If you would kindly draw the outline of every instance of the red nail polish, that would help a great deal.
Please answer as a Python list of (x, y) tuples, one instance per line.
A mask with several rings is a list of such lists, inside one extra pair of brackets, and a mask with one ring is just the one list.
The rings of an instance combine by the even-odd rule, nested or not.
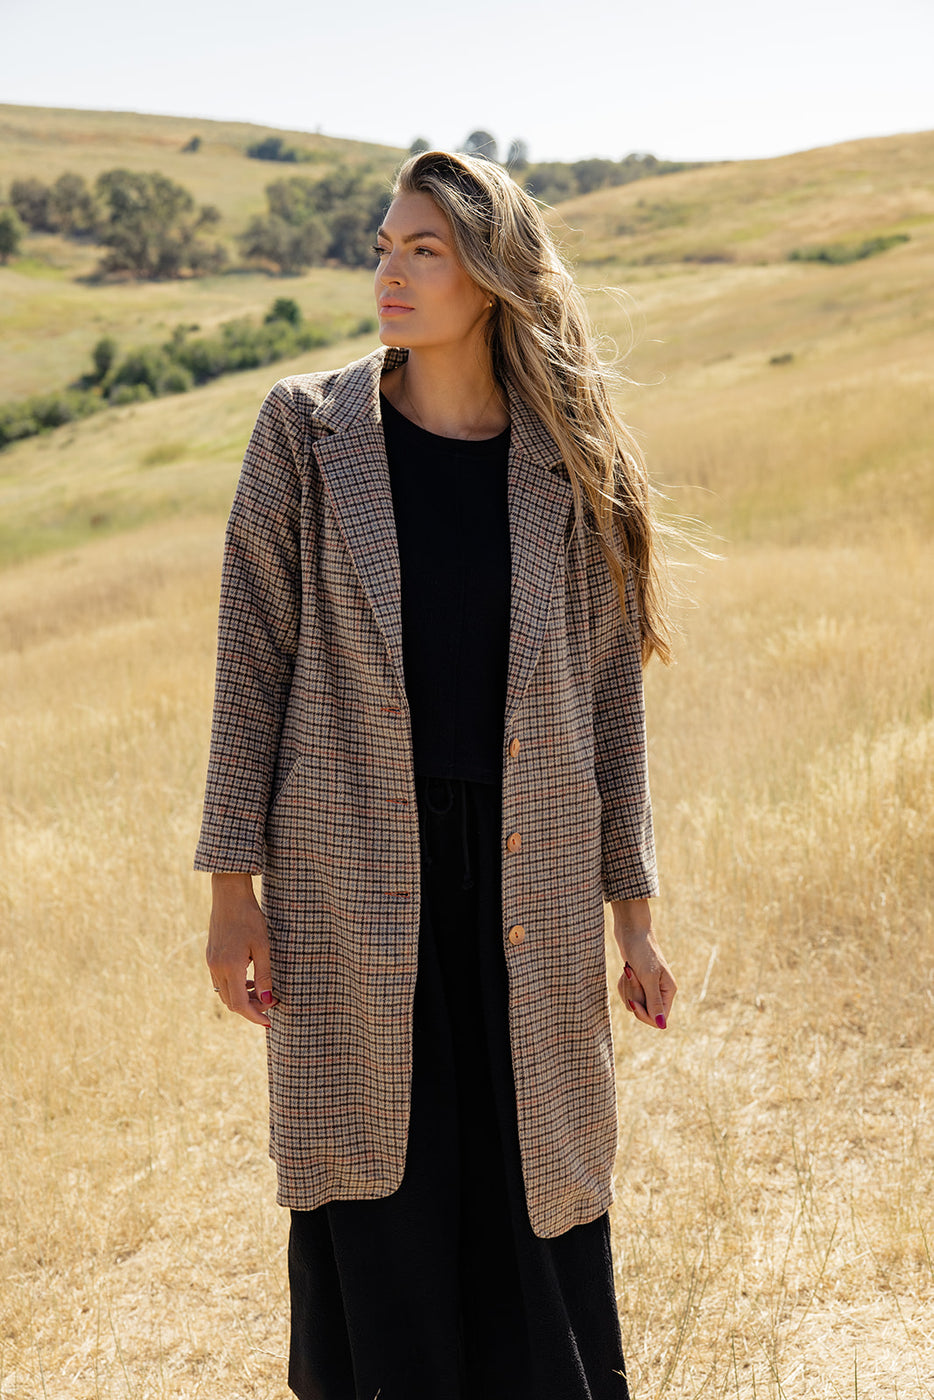
[(660, 1014), (655, 1017), (656, 1025), (661, 1029), (666, 1029), (666, 1021), (663, 1015)]
[(272, 991), (267, 990), (260, 993), (260, 999), (263, 1003), (270, 1004), (273, 999)]
[(632, 1000), (628, 1000), (628, 1005), (631, 1011), (634, 1013), (636, 1012), (636, 1008), (635, 1004)]
[(632, 980), (632, 972), (628, 963), (624, 964), (624, 972), (627, 979)]

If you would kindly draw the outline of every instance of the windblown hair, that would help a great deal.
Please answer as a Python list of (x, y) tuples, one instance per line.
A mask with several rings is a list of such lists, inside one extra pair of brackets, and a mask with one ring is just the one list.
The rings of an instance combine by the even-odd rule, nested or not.
[(540, 418), (558, 447), (572, 484), (577, 528), (594, 530), (616, 586), (625, 617), (627, 579), (632, 579), (637, 617), (626, 620), (641, 632), (643, 664), (655, 653), (664, 661), (670, 660), (670, 640), (665, 593), (660, 578), (662, 559), (650, 505), (652, 493), (641, 449), (614, 406), (612, 393), (619, 376), (598, 354), (596, 337), (582, 296), (555, 245), (537, 204), (499, 165), (485, 158), (430, 150), (407, 159), (397, 175), (393, 193), (426, 193), (449, 219), (456, 251), (466, 272), (495, 303), (486, 329), (494, 374)]

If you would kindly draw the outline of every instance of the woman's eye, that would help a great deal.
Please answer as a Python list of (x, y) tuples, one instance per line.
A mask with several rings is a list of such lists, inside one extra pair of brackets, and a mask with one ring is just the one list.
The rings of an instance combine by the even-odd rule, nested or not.
[(435, 256), (434, 250), (426, 247), (417, 247), (415, 251), (419, 254), (424, 254), (431, 258)]
[(372, 252), (381, 258), (387, 255), (388, 250), (378, 245), (371, 245), (372, 249)]

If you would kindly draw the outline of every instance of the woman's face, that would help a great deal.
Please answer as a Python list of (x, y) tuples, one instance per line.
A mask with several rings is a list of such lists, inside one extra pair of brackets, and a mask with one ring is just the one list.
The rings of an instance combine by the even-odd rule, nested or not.
[(488, 317), (490, 299), (465, 272), (454, 251), (448, 219), (426, 193), (403, 193), (395, 198), (377, 235), (378, 265), (374, 282), (382, 343), (412, 349), (451, 347), (469, 342)]

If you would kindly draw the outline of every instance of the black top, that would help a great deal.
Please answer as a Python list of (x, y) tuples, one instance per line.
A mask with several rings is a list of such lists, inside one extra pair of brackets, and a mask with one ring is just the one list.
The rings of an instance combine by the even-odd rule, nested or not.
[(381, 406), (400, 558), (403, 656), (417, 774), (497, 783), (501, 778), (510, 612), (510, 552), (507, 485), (509, 427), (493, 439), (467, 442), (430, 433), (403, 416), (381, 394)]

